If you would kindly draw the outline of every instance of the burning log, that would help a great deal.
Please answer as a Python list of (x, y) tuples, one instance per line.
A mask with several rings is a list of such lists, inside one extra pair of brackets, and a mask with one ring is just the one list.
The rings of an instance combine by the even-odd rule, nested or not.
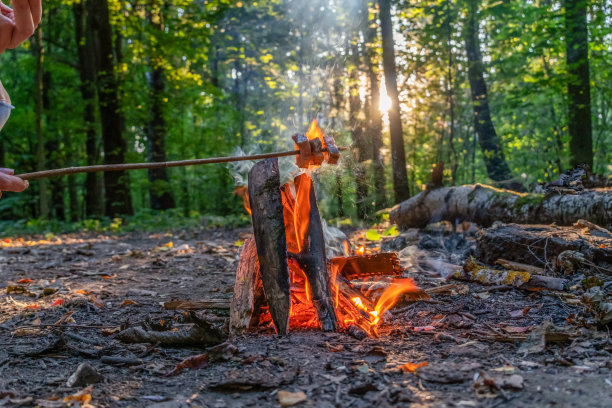
[(380, 253), (376, 254), (370, 254), (363, 256), (358, 256), (340, 257), (332, 258), (330, 262), (333, 270), (337, 270), (339, 274), (349, 280), (360, 279), (375, 276), (400, 276), (402, 272), (399, 265), (399, 260), (396, 253)]
[(245, 332), (250, 327), (255, 327), (258, 323), (259, 315), (258, 311), (263, 304), (265, 299), (260, 270), (257, 258), (257, 249), (254, 237), (250, 237), (244, 243), (241, 249), (239, 262), (237, 270), (233, 296), (230, 308), (230, 332), (233, 334), (240, 334)]
[(252, 219), (262, 282), (272, 318), (278, 334), (283, 335), (288, 333), (288, 326), (290, 306), (290, 291), (289, 272), (287, 260), (287, 249), (283, 211), (283, 207), (280, 189), (280, 180), (278, 164), (278, 159), (266, 159), (256, 164), (249, 172), (248, 183), (249, 199), (252, 211)]
[(494, 221), (509, 222), (524, 224), (538, 224), (555, 223), (559, 225), (569, 225), (580, 219), (585, 219), (601, 226), (612, 226), (612, 189), (593, 189), (580, 194), (547, 195), (518, 193), (477, 184), (464, 186), (442, 188), (424, 191), (394, 207), (390, 214), (390, 221), (405, 228), (414, 227), (421, 228), (432, 222), (444, 220), (454, 222), (458, 219), (475, 222), (483, 226), (490, 226)]
[(323, 229), (318, 209), (314, 188), (312, 181), (308, 175), (302, 174), (295, 179), (296, 189), (308, 193), (302, 196), (309, 201), (301, 204), (308, 207), (308, 222), (305, 236), (296, 238), (302, 240), (299, 253), (291, 254), (293, 258), (304, 272), (308, 280), (312, 294), (312, 302), (317, 312), (321, 326), (324, 331), (337, 331), (337, 320), (330, 294), (330, 288)]

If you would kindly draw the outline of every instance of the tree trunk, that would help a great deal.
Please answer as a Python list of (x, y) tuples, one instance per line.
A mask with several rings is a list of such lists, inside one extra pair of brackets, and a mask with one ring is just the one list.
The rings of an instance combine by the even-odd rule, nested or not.
[[(124, 157), (127, 148), (124, 133), (124, 120), (121, 110), (118, 96), (119, 92), (113, 59), (113, 39), (107, 0), (92, 0), (90, 13), (97, 64), (97, 76), (100, 117), (102, 124), (102, 135), (104, 151), (104, 164), (116, 164), (125, 162)], [(104, 172), (105, 200), (105, 207), (106, 215), (112, 217), (120, 215), (128, 215), (133, 213), (131, 195), (129, 184), (129, 177), (126, 172)]]
[(569, 225), (580, 219), (584, 219), (605, 227), (612, 226), (612, 189), (599, 189), (589, 190), (581, 194), (552, 194), (548, 195), (516, 193), (508, 190), (500, 190), (479, 184), (454, 187), (446, 187), (433, 190), (427, 190), (394, 207), (390, 214), (390, 221), (405, 228), (416, 227), (424, 227), (430, 223), (444, 220), (454, 222), (458, 219), (474, 222), (486, 227), (496, 221), (529, 224), (555, 223), (559, 225)]
[(385, 82), (387, 93), (391, 100), (391, 107), (389, 110), (389, 121), (391, 144), (393, 179), (395, 202), (398, 203), (410, 198), (406, 166), (406, 161), (401, 118), (401, 114), (397, 84), (392, 25), (390, 10), (390, 0), (379, 0), (380, 10), (380, 20), (382, 37), (383, 57), (383, 63)]
[(368, 144), (364, 142), (363, 131), (363, 122), (360, 118), (362, 106), (359, 91), (359, 62), (360, 58), (357, 41), (358, 41), (358, 32), (352, 32), (351, 38), (352, 42), (351, 47), (351, 59), (349, 71), (349, 125), (353, 142), (353, 146), (356, 153), (354, 158), (355, 162), (353, 170), (356, 186), (356, 197), (357, 215), (359, 219), (366, 219), (368, 214), (367, 207), (368, 186), (365, 167), (362, 163), (370, 157), (367, 153)]
[(367, 104), (366, 115), (366, 124), (365, 139), (371, 143), (371, 152), (372, 166), (374, 177), (375, 199), (375, 209), (378, 210), (386, 207), (387, 203), (385, 187), (386, 182), (383, 159), (381, 155), (381, 148), (383, 147), (382, 130), (382, 113), (380, 110), (380, 93), (378, 77), (379, 73), (377, 49), (376, 44), (377, 31), (376, 24), (376, 18), (369, 19), (369, 0), (364, 0), (364, 7), (363, 16), (364, 20), (362, 28), (365, 41), (364, 46), (364, 58), (368, 73), (369, 87), (369, 100)]
[(565, 14), (566, 56), (568, 76), (568, 97), (569, 101), (568, 112), (569, 145), (570, 149), (570, 166), (574, 166), (585, 162), (591, 169), (593, 165), (593, 149), (591, 119), (589, 63), (588, 48), (587, 13), (588, 4), (586, 0), (564, 0)]
[[(151, 53), (151, 70), (149, 79), (151, 108), (151, 114), (147, 128), (148, 144), (148, 158), (149, 162), (162, 162), (166, 161), (165, 137), (167, 130), (164, 108), (165, 76), (162, 66), (155, 63), (154, 51), (152, 48)], [(150, 183), (149, 192), (149, 196), (151, 208), (157, 210), (165, 210), (176, 207), (171, 192), (169, 180), (166, 168), (160, 168), (158, 169), (149, 169), (148, 174), (148, 178)], [(157, 16), (153, 15), (152, 6), (151, 10), (147, 12), (147, 19), (154, 29), (161, 33), (164, 31), (162, 11), (158, 11)]]
[[(85, 23), (88, 21), (87, 12), (90, 8), (85, 6), (84, 0), (78, 0), (73, 3), (73, 12), (75, 23), (75, 38), (77, 46), (78, 61), (80, 80), (80, 90), (83, 103), (83, 119), (86, 135), (86, 165), (98, 165), (99, 155), (95, 114), (95, 60), (91, 57), (92, 49), (91, 27)], [(85, 214), (90, 217), (102, 215), (99, 177), (97, 173), (87, 173), (85, 184)]]
[(510, 170), (505, 160), (501, 142), (497, 134), (491, 118), (487, 93), (487, 88), (484, 76), (484, 66), (480, 52), (478, 11), (480, 0), (469, 0), (467, 16), (465, 21), (464, 30), (465, 44), (468, 61), (468, 75), (470, 84), (474, 117), (474, 128), (477, 134), (488, 175), (494, 181), (510, 180), (511, 176)]
[[(33, 50), (36, 62), (35, 75), (35, 124), (37, 139), (37, 148), (36, 152), (37, 164), (37, 169), (40, 171), (45, 169), (45, 159), (43, 117), (44, 95), (44, 74), (43, 70), (44, 56), (43, 32), (40, 26), (36, 31), (33, 38)], [(49, 214), (50, 205), (49, 201), (48, 180), (42, 179), (39, 182), (39, 216), (42, 218), (47, 218)]]

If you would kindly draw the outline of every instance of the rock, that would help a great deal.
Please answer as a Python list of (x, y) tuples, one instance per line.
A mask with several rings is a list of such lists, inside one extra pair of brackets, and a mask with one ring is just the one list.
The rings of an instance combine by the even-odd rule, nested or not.
[(74, 373), (69, 377), (66, 383), (66, 387), (83, 387), (92, 384), (100, 382), (103, 378), (92, 366), (86, 363), (81, 363), (78, 367)]
[(441, 244), (435, 239), (428, 235), (425, 235), (421, 240), (418, 245), (418, 248), (428, 250), (437, 249), (441, 248)]

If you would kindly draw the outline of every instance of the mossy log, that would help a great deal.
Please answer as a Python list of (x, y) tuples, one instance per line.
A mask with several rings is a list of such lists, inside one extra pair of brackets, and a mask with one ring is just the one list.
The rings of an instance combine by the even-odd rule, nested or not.
[(522, 193), (497, 189), (489, 186), (477, 184), (454, 187), (447, 187), (424, 191), (394, 207), (390, 214), (390, 221), (404, 228), (414, 227), (421, 228), (432, 222), (445, 221), (455, 222), (456, 220), (471, 221), (486, 227), (497, 221), (507, 223), (532, 224), (545, 224), (570, 225), (582, 218), (604, 227), (612, 227), (612, 189), (607, 188), (588, 190), (579, 194), (544, 194)]

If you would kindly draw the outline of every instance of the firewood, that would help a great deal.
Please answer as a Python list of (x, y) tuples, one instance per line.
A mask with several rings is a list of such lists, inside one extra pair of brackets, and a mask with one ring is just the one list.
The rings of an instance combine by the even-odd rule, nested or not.
[(283, 335), (288, 334), (290, 303), (290, 291), (289, 272), (287, 260), (287, 249), (279, 175), (278, 159), (267, 159), (257, 163), (249, 172), (248, 183), (249, 199), (252, 211), (252, 218), (262, 283), (272, 318), (278, 334)]
[(388, 252), (390, 253), (381, 253), (362, 256), (336, 257), (331, 259), (332, 270), (336, 269), (341, 275), (350, 280), (365, 278), (375, 276), (400, 276), (402, 272), (399, 265), (399, 260), (396, 253)]
[(252, 236), (244, 242), (241, 248), (234, 289), (230, 310), (230, 333), (235, 334), (240, 334), (245, 332), (248, 328), (257, 326), (259, 317), (258, 309), (266, 302), (262, 284), (260, 270), (257, 258), (257, 250), (254, 237)]
[(606, 227), (612, 225), (612, 189), (596, 189), (573, 195), (544, 194), (524, 194), (477, 184), (464, 186), (448, 187), (424, 191), (394, 207), (390, 214), (390, 221), (405, 228), (414, 227), (421, 228), (430, 223), (444, 220), (454, 222), (458, 220), (472, 221), (483, 226), (489, 226), (495, 221), (520, 223), (521, 224), (538, 224), (555, 223), (559, 225), (569, 225), (581, 219)]
[(337, 321), (330, 294), (329, 272), (328, 274), (325, 244), (321, 219), (319, 213), (314, 188), (312, 181), (308, 175), (303, 174), (295, 178), (296, 189), (309, 187), (309, 221), (306, 238), (304, 240), (300, 253), (293, 256), (306, 275), (312, 292), (312, 301), (318, 315), (321, 326), (324, 331), (337, 331)]
[(301, 168), (308, 168), (310, 163), (311, 157), (311, 148), (310, 143), (306, 136), (302, 134), (294, 134), (292, 137), (295, 143), (296, 149), (299, 149), (300, 153), (296, 158), (296, 165)]
[(318, 138), (314, 139), (312, 139), (308, 142), (310, 142), (311, 154), (311, 164), (316, 165), (321, 165), (324, 160), (322, 141)]

